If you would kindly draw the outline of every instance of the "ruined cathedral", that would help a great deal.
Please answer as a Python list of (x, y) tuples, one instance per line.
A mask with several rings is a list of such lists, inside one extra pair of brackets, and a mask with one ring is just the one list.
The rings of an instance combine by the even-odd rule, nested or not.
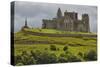
[(47, 29), (54, 29), (66, 31), (77, 32), (90, 32), (89, 22), (89, 18), (88, 14), (82, 14), (82, 18), (80, 21), (78, 18), (78, 13), (74, 12), (68, 12), (67, 9), (64, 13), (64, 16), (63, 16), (60, 8), (58, 8), (57, 15), (57, 17), (52, 19), (53, 20), (45, 19), (41, 20), (43, 21), (42, 28)]

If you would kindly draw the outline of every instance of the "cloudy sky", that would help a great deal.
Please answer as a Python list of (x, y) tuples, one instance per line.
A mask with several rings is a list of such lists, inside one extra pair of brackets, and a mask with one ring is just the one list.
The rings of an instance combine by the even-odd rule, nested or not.
[(61, 8), (62, 14), (67, 10), (69, 12), (77, 12), (78, 14), (78, 19), (81, 19), (81, 15), (85, 13), (87, 13), (89, 16), (90, 22), (89, 20), (90, 26), (90, 31), (93, 32), (97, 32), (97, 7), (95, 6), (90, 6), (76, 5), (61, 4), (46, 3), (42, 3), (28, 2), (16, 1), (15, 4), (15, 18), (14, 23), (15, 23), (14, 27), (15, 31), (16, 32), (20, 30), (23, 25), (24, 27), (25, 19), (26, 18), (27, 18), (28, 26), (36, 28), (41, 28), (42, 24), (42, 19), (51, 19), (55, 17), (56, 17), (56, 15), (58, 8)]

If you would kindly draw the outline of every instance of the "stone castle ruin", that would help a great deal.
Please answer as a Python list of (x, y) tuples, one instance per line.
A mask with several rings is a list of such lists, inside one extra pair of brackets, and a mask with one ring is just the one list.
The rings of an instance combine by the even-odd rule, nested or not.
[(58, 8), (57, 15), (57, 17), (52, 19), (52, 20), (45, 19), (41, 20), (43, 21), (42, 28), (47, 29), (54, 29), (66, 31), (75, 32), (90, 32), (89, 22), (89, 18), (88, 14), (82, 14), (82, 18), (80, 21), (78, 18), (78, 13), (74, 12), (69, 12), (65, 11), (64, 14), (64, 16), (62, 16), (62, 13), (60, 8)]

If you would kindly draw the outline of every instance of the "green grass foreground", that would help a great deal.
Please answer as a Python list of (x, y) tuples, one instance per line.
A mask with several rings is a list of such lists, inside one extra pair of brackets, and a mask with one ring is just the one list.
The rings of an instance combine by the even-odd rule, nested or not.
[[(15, 32), (14, 39), (14, 47), (15, 55), (14, 53), (15, 59), (15, 65), (25, 65), (36, 64), (40, 64), (57, 63), (74, 62), (88, 61), (92, 61), (97, 59), (97, 38), (81, 37), (55, 37), (43, 36), (39, 36), (23, 33), (25, 32), (21, 31), (16, 33)], [(45, 33), (49, 32), (47, 33), (57, 33), (58, 31), (46, 29), (42, 29), (42, 31), (39, 31)], [(40, 30), (38, 29), (31, 29), (29, 30), (28, 28), (28, 31), (34, 31), (40, 32), (38, 31)], [(90, 34), (91, 36), (91, 33), (87, 33), (87, 34)], [(82, 33), (81, 31), (82, 34), (86, 34), (86, 33)], [(68, 33), (70, 32), (66, 32), (64, 33)], [(61, 31), (58, 32), (62, 33)], [(75, 34), (75, 32), (72, 33)]]
[[(58, 56), (62, 53), (64, 53), (63, 49), (65, 45), (52, 44), (54, 45), (55, 45), (57, 49), (60, 49), (56, 51), (52, 51), (51, 52), (50, 47), (51, 44), (16, 44), (14, 48), (15, 50), (15, 56), (20, 55), (22, 55), (20, 54), (24, 51), (28, 51), (26, 52), (30, 53), (30, 51), (34, 50), (35, 51), (40, 50), (38, 51), (44, 52), (45, 51), (49, 52), (54, 53)], [(70, 52), (75, 55), (76, 55), (80, 52), (84, 53), (90, 51), (88, 50), (92, 50), (92, 49), (96, 51), (96, 46), (90, 46), (92, 45), (88, 46), (67, 46), (69, 47), (68, 50)]]

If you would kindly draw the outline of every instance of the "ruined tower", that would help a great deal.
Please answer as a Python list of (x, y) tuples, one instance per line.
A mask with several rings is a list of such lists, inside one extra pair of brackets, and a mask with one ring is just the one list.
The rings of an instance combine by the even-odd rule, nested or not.
[(25, 24), (22, 28), (23, 31), (25, 28), (29, 28), (27, 24), (27, 19), (25, 19)]
[(84, 26), (85, 32), (90, 32), (89, 19), (89, 18), (88, 14), (83, 14), (82, 17), (82, 23), (83, 21), (85, 28)]
[(57, 18), (61, 18), (62, 17), (62, 13), (60, 7), (57, 12)]
[(25, 26), (23, 27), (28, 28), (27, 23), (27, 19), (25, 19)]

